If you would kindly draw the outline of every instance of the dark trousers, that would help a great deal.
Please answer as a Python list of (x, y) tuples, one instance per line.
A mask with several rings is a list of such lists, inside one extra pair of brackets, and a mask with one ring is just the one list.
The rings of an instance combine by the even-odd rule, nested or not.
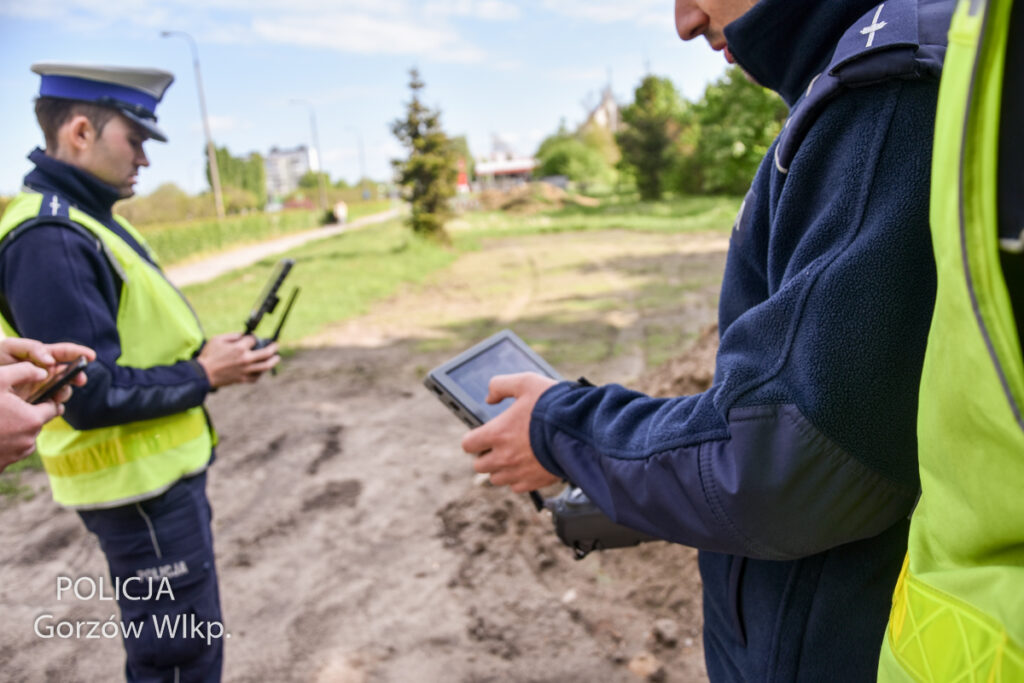
[[(128, 629), (135, 623), (136, 629), (124, 637), (126, 653), (126, 679), (131, 683), (153, 683), (218, 682), (221, 676), (224, 632), (218, 633), (221, 616), (211, 528), (211, 510), (205, 493), (206, 472), (180, 481), (156, 498), (111, 509), (78, 512), (87, 528), (97, 536), (108, 563), (112, 582), (119, 580), (126, 588), (118, 598), (122, 622)], [(150, 581), (124, 583), (131, 577), (141, 577)], [(151, 595), (148, 599), (129, 599), (135, 597)]]

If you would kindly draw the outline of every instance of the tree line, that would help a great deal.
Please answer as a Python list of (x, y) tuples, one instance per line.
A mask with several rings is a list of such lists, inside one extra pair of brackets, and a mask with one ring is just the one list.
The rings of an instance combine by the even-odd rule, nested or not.
[(571, 133), (562, 126), (558, 132), (543, 141), (537, 153), (539, 175), (562, 175), (579, 184), (606, 184), (611, 177), (619, 187), (634, 184), (642, 199), (657, 199), (667, 192), (694, 194), (741, 194), (746, 191), (761, 159), (780, 130), (787, 114), (787, 106), (776, 94), (750, 81), (738, 67), (731, 67), (721, 78), (708, 85), (701, 99), (691, 103), (682, 97), (670, 79), (651, 75), (644, 78), (635, 90), (633, 101), (621, 110), (622, 128), (613, 136), (613, 145), (588, 126)]
[[(620, 110), (622, 127), (615, 133), (590, 121), (573, 132), (562, 121), (557, 132), (543, 140), (535, 155), (539, 163), (535, 171), (536, 177), (562, 176), (582, 187), (601, 186), (623, 189), (635, 188), (643, 200), (657, 200), (667, 192), (689, 194), (744, 194), (769, 146), (781, 130), (789, 109), (775, 93), (750, 81), (738, 67), (731, 67), (721, 78), (709, 84), (699, 101), (687, 102), (669, 79), (648, 74), (635, 89), (632, 102)], [(451, 211), (449, 199), (454, 196), (457, 159), (471, 159), (464, 138), (448, 138), (440, 123), (441, 111), (424, 106), (420, 94), (425, 86), (416, 68), (410, 71), (411, 100), (407, 104), (405, 115), (392, 123), (392, 131), (408, 152), (407, 158), (393, 160), (397, 181), (412, 209), (410, 224), (415, 232), (444, 238), (443, 226)]]
[[(315, 204), (321, 175), (325, 177), (328, 203), (333, 206), (337, 201), (353, 202), (371, 198), (377, 194), (378, 182), (365, 177), (353, 186), (342, 179), (333, 182), (327, 174), (308, 171), (299, 178), (297, 189), (285, 197), (270, 197), (267, 190), (265, 160), (264, 156), (256, 152), (238, 156), (233, 155), (227, 147), (216, 147), (215, 150), (225, 210), (229, 216), (263, 211), (270, 201), (295, 201), (299, 204)], [(216, 208), (211, 190), (192, 196), (173, 183), (164, 183), (147, 195), (130, 198), (119, 203), (116, 211), (136, 225), (144, 225), (216, 218)], [(206, 165), (206, 182), (212, 186), (208, 161)], [(203, 146), (201, 153), (206, 160), (206, 150)]]
[[(779, 96), (747, 79), (738, 67), (733, 67), (707, 87), (699, 101), (687, 102), (668, 78), (648, 74), (635, 89), (632, 102), (621, 109), (621, 127), (616, 133), (590, 122), (571, 132), (562, 121), (557, 131), (542, 142), (535, 154), (539, 163), (535, 176), (562, 176), (582, 187), (611, 187), (623, 190), (635, 188), (643, 200), (659, 199), (665, 193), (704, 194), (741, 194), (747, 190), (759, 163), (785, 120), (787, 108)], [(393, 161), (395, 178), (411, 208), (410, 225), (416, 233), (441, 236), (455, 190), (458, 159), (465, 160), (467, 174), (472, 178), (473, 162), (465, 137), (449, 137), (442, 128), (440, 110), (428, 108), (421, 99), (424, 83), (416, 69), (410, 71), (411, 98), (402, 117), (392, 122), (391, 131), (407, 150), (408, 156)], [(258, 152), (236, 158), (224, 147), (215, 149), (226, 207), (230, 214), (262, 209), (268, 202), (264, 160)], [(136, 198), (121, 205), (120, 210), (143, 222), (159, 216), (161, 220), (208, 217), (214, 214), (210, 194), (191, 197), (173, 185), (166, 185), (146, 198)], [(319, 177), (312, 171), (300, 181), (299, 192), (316, 190)], [(335, 192), (346, 187), (342, 180), (335, 184), (327, 183)]]

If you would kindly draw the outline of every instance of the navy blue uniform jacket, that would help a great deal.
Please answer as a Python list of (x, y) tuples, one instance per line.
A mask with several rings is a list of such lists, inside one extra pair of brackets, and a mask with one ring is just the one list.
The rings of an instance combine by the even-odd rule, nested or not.
[[(48, 342), (71, 341), (93, 347), (98, 359), (87, 368), (88, 385), (77, 389), (66, 405), (65, 419), (76, 429), (92, 429), (171, 415), (202, 404), (210, 388), (206, 374), (195, 359), (145, 369), (120, 366), (116, 361), (121, 355), (121, 345), (116, 323), (121, 283), (102, 250), (98, 249), (95, 240), (62, 224), (43, 222), (11, 240), (0, 254), (0, 306), (21, 336)], [(29, 157), (37, 167), (25, 177), (25, 186), (37, 192), (58, 195), (62, 206), (72, 205), (92, 216), (124, 240), (145, 259), (150, 260), (144, 248), (113, 220), (112, 207), (118, 198), (117, 190), (89, 173), (55, 159), (36, 148)]]
[(720, 344), (713, 387), (699, 395), (657, 400), (614, 384), (596, 388), (563, 382), (544, 392), (533, 412), (529, 431), (533, 450), (545, 468), (579, 485), (612, 519), (668, 540), (697, 547), (704, 586), (705, 648), (709, 676), (715, 681), (873, 680), (896, 577), (906, 548), (907, 518), (918, 493), (915, 427), (919, 377), (934, 300), (935, 277), (928, 223), (930, 160), (939, 71), (953, 2), (891, 0), (882, 7), (859, 0), (763, 0), (725, 30), (733, 55), (759, 82), (779, 92), (791, 107), (789, 120), (760, 167), (733, 230), (720, 299)]

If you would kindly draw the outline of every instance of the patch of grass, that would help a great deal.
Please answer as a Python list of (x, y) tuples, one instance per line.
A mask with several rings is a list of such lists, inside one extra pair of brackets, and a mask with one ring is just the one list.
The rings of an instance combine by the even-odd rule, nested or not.
[(741, 197), (684, 197), (653, 202), (644, 202), (633, 199), (603, 202), (597, 206), (591, 207), (568, 203), (563, 208), (526, 216), (520, 216), (498, 211), (477, 212), (464, 217), (467, 228), (457, 233), (457, 238), (469, 235), (475, 238), (513, 235), (614, 229), (649, 232), (695, 232), (706, 231), (729, 232), (741, 203)]
[[(320, 210), (289, 210), (275, 213), (253, 213), (242, 216), (230, 216), (221, 221), (210, 219), (167, 224), (153, 224), (138, 228), (165, 267), (237, 246), (263, 241), (270, 238), (314, 228), (319, 225)], [(391, 206), (390, 199), (355, 203), (349, 207), (349, 222), (363, 216), (388, 210)]]
[(636, 295), (635, 305), (642, 310), (651, 311), (662, 309), (672, 302), (678, 302), (682, 296), (689, 292), (697, 292), (709, 286), (717, 286), (720, 282), (720, 278), (698, 276), (679, 282), (672, 282), (651, 278)]
[(657, 367), (680, 353), (681, 349), (685, 348), (697, 337), (697, 333), (689, 332), (677, 326), (668, 326), (656, 324), (649, 324), (644, 327), (644, 351), (648, 367)]
[(43, 471), (43, 465), (40, 457), (37, 452), (33, 452), (30, 456), (8, 466), (4, 471), (5, 474), (13, 473), (17, 473), (24, 470)]
[(9, 465), (0, 476), (0, 498), (15, 500), (30, 500), (35, 495), (31, 487), (21, 482), (21, 473), (26, 470), (34, 470), (41, 471), (43, 467), (38, 453), (33, 453), (30, 457)]
[(444, 325), (451, 335), (445, 337), (421, 339), (416, 342), (415, 350), (420, 353), (429, 353), (441, 351), (457, 352), (464, 350), (469, 346), (493, 334), (496, 330), (501, 328), (496, 318), (490, 317), (461, 320), (456, 324)]
[[(483, 239), (508, 238), (574, 229), (592, 231), (616, 229), (656, 232), (683, 232), (701, 230), (729, 231), (739, 199), (697, 197), (650, 203), (628, 199), (594, 207), (573, 206), (534, 215), (519, 215), (496, 212), (477, 212), (464, 215), (451, 232), (451, 244), (447, 246), (414, 236), (403, 222), (397, 220), (321, 240), (205, 283), (188, 286), (184, 291), (202, 320), (208, 335), (241, 330), (245, 319), (278, 259), (287, 256), (297, 263), (281, 293), (283, 300), (296, 285), (302, 289), (281, 339), (286, 342), (315, 334), (327, 325), (366, 313), (372, 304), (398, 292), (400, 287), (421, 282), (431, 273), (445, 268), (463, 253), (479, 249)], [(565, 304), (569, 318), (600, 317), (620, 305), (613, 294), (592, 289), (585, 292), (563, 291), (563, 296), (575, 299)], [(596, 361), (609, 354), (611, 333), (599, 325), (591, 348), (571, 350), (573, 355)], [(518, 291), (519, 281), (506, 275), (501, 281), (481, 281), (477, 286), (491, 295)], [(492, 331), (495, 321), (482, 321), (472, 329), (462, 330), (458, 338), (481, 339)], [(441, 340), (423, 340), (417, 348), (422, 351), (442, 350), (452, 342)], [(265, 319), (258, 333), (270, 335), (281, 310)], [(655, 293), (657, 299), (679, 294), (668, 287)], [(634, 272), (645, 265), (623, 264), (623, 272)], [(638, 293), (645, 308), (648, 303), (643, 292)], [(524, 264), (522, 278), (530, 276)]]
[(31, 488), (20, 482), (20, 474), (16, 473), (10, 475), (5, 472), (0, 478), (0, 499), (6, 499), (14, 501), (24, 501), (31, 500), (34, 496)]
[[(241, 330), (246, 317), (278, 260), (286, 256), (297, 261), (281, 292), (282, 300), (297, 286), (302, 288), (282, 335), (282, 341), (299, 339), (318, 332), (324, 325), (365, 313), (371, 303), (395, 293), (401, 285), (420, 281), (430, 273), (450, 264), (457, 256), (457, 251), (434, 242), (417, 237), (398, 221), (390, 222), (343, 234), (312, 243), (208, 282), (186, 287), (184, 291), (202, 321), (207, 335)], [(265, 318), (257, 333), (269, 335), (283, 310), (282, 304), (274, 314)]]
[[(533, 337), (527, 327), (521, 337), (555, 368), (565, 368), (575, 366), (597, 366), (615, 356), (621, 349), (616, 346), (617, 330), (603, 323), (599, 320), (583, 319), (564, 324), (560, 329), (565, 330), (571, 329), (573, 338), (568, 344), (565, 340)], [(558, 324), (554, 322), (553, 327), (558, 328)]]

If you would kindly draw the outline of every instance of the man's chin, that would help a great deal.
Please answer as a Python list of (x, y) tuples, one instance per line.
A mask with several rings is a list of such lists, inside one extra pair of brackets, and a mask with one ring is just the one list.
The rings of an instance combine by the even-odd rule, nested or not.
[(120, 189), (119, 196), (122, 199), (126, 199), (131, 197), (135, 195), (135, 191), (133, 186), (128, 186)]

